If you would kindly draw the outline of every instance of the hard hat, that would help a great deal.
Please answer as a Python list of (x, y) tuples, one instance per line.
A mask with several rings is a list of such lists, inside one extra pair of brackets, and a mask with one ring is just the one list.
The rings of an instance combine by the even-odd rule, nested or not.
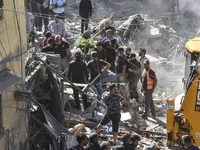
[(55, 37), (55, 41), (61, 41), (62, 39), (63, 38), (59, 35), (56, 35)]

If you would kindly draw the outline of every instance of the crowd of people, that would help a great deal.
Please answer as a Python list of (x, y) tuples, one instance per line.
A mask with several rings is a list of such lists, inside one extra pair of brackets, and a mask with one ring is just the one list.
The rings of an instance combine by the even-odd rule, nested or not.
[[(118, 43), (116, 30), (107, 20), (104, 24), (104, 27), (95, 34), (91, 36), (91, 32), (88, 28), (89, 20), (92, 15), (92, 5), (91, 0), (80, 0), (79, 13), (81, 20), (81, 31), (80, 35), (76, 40), (74, 44), (76, 50), (75, 54), (71, 54), (70, 46), (66, 39), (66, 33), (64, 9), (67, 5), (66, 0), (29, 0), (27, 3), (27, 18), (28, 44), (30, 47), (34, 45), (35, 30), (42, 32), (44, 32), (45, 38), (41, 46), (41, 52), (56, 54), (60, 55), (61, 61), (61, 68), (65, 77), (74, 83), (81, 83), (86, 84), (91, 83), (96, 88), (99, 101), (103, 101), (107, 107), (105, 115), (99, 125), (97, 126), (96, 133), (100, 131), (104, 125), (111, 121), (113, 126), (113, 144), (116, 144), (120, 119), (121, 118), (120, 111), (120, 103), (123, 103), (127, 100), (134, 99), (138, 102), (139, 97), (138, 94), (138, 82), (142, 83), (141, 91), (144, 93), (144, 99), (145, 111), (143, 115), (143, 119), (147, 119), (149, 115), (149, 110), (151, 110), (151, 117), (155, 119), (156, 115), (152, 95), (155, 89), (157, 82), (156, 74), (150, 66), (150, 60), (145, 55), (147, 50), (143, 48), (138, 49), (139, 60), (136, 59), (137, 54), (132, 52), (133, 50), (128, 46), (123, 47)], [(96, 147), (94, 149), (110, 150), (109, 143), (104, 142), (100, 145), (98, 145), (98, 141), (97, 134), (92, 135), (90, 138), (90, 143), (85, 147), (84, 147), (87, 143), (87, 135), (82, 134), (77, 137), (78, 145), (72, 148), (73, 150), (84, 149), (92, 149), (91, 147)], [(135, 135), (133, 136), (127, 134), (123, 136), (123, 145), (119, 149), (134, 149), (141, 138)], [(127, 97), (123, 94), (121, 86), (114, 84), (117, 83), (129, 83), (130, 97)], [(73, 93), (77, 109), (80, 110), (81, 107), (79, 97), (80, 91), (73, 87)], [(103, 83), (115, 83), (109, 85), (109, 91), (103, 93), (102, 86)], [(87, 98), (86, 94), (82, 94), (83, 104), (84, 109), (88, 108)], [(50, 23), (49, 21), (53, 16), (53, 19)], [(118, 88), (120, 92), (116, 92)], [(43, 27), (42, 23), (44, 23), (44, 29)]]
[[(99, 142), (98, 134), (91, 134), (88, 141), (88, 137), (84, 134), (79, 134), (77, 137), (77, 139), (78, 145), (74, 146), (68, 150), (110, 150), (110, 143), (106, 141), (102, 141), (100, 145), (98, 144)], [(123, 137), (123, 145), (116, 147), (116, 150), (133, 150), (137, 147), (138, 143), (140, 140), (140, 136), (136, 134), (131, 135), (129, 134), (124, 134)]]

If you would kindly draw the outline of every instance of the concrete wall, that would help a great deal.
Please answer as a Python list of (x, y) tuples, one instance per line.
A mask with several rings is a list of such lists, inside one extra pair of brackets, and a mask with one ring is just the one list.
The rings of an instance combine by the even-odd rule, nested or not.
[[(11, 70), (9, 73), (21, 78), (21, 80), (0, 93), (1, 98), (2, 118), (2, 125), (3, 129), (0, 129), (0, 149), (5, 150), (9, 148), (11, 150), (21, 150), (26, 149), (25, 144), (27, 140), (27, 116), (25, 111), (21, 109), (26, 107), (21, 106), (26, 103), (19, 101), (17, 101), (14, 96), (16, 89), (23, 89), (22, 83), (24, 82), (24, 54), (23, 54), (26, 50), (26, 30), (25, 13), (24, 0), (3, 0), (4, 5), (3, 8), (3, 20), (0, 21), (0, 72), (7, 68)], [(14, 6), (15, 3), (15, 8)]]

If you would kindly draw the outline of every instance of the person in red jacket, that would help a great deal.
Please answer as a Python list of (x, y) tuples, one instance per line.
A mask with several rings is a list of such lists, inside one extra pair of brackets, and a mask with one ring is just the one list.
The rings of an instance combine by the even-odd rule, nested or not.
[(51, 34), (48, 30), (45, 34), (45, 40), (44, 38), (42, 47), (44, 47), (48, 45), (47, 41), (49, 37), (50, 39), (50, 36), (53, 40), (53, 45), (55, 42), (55, 37), (56, 35), (52, 33)]

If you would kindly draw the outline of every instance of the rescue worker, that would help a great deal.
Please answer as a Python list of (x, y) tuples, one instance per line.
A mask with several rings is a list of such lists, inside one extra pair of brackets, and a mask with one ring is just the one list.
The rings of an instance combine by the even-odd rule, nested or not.
[(91, 0), (81, 0), (79, 6), (79, 15), (81, 18), (81, 33), (84, 33), (84, 30), (87, 30), (88, 28), (89, 17), (90, 19), (92, 15), (92, 5)]
[[(88, 83), (88, 73), (86, 65), (83, 61), (82, 63), (81, 57), (81, 53), (80, 52), (76, 52), (75, 55), (75, 59), (71, 62), (70, 62), (68, 74), (68, 79), (72, 81), (74, 83)], [(75, 88), (73, 88), (73, 92), (75, 101), (77, 106), (77, 110), (78, 109), (82, 108), (80, 106), (79, 95), (79, 91)], [(82, 94), (82, 95), (84, 110), (88, 107), (87, 102), (87, 96), (84, 94)]]
[(61, 62), (63, 73), (64, 71), (65, 76), (67, 76), (67, 69), (69, 66), (70, 59), (71, 55), (69, 45), (60, 35), (56, 35), (55, 38), (55, 54), (60, 54), (61, 58)]
[(89, 30), (87, 30), (83, 33), (85, 34), (83, 34), (79, 37), (78, 38), (76, 41), (75, 46), (79, 49), (79, 53), (80, 51), (81, 53), (84, 61), (86, 58), (86, 61), (89, 61), (91, 57), (91, 54), (92, 50), (95, 46), (95, 44), (93, 38), (91, 38), (91, 34)]
[(145, 60), (144, 63), (144, 67), (145, 69), (142, 74), (142, 85), (141, 92), (144, 92), (145, 100), (145, 111), (143, 115), (141, 116), (145, 119), (149, 119), (148, 118), (149, 109), (151, 109), (152, 117), (153, 118), (155, 119), (156, 117), (155, 108), (153, 100), (152, 95), (157, 84), (157, 79), (155, 73), (150, 67), (150, 65), (149, 60)]

